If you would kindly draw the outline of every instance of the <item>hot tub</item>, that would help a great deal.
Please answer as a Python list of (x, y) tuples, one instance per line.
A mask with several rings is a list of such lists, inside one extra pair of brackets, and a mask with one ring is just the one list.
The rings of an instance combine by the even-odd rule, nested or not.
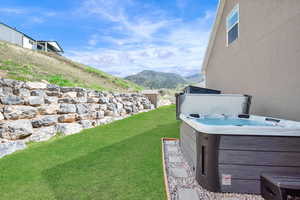
[(201, 115), (197, 118), (181, 114), (180, 118), (182, 121), (180, 133), (180, 143), (184, 156), (194, 170), (196, 179), (201, 186), (210, 191), (217, 192), (253, 193), (260, 194), (260, 177), (261, 173), (270, 172), (274, 173), (279, 172), (287, 172), (300, 173), (300, 123), (298, 122), (251, 115)]

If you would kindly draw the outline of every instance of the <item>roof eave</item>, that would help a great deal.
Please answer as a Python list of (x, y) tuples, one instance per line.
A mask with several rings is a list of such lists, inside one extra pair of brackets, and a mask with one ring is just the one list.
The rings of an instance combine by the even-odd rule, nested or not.
[(227, 0), (219, 0), (218, 8), (217, 11), (217, 15), (216, 15), (212, 31), (211, 32), (207, 48), (205, 54), (204, 59), (202, 65), (202, 73), (205, 74), (207, 67), (208, 63), (212, 50), (218, 29), (221, 22), (222, 17), (224, 8), (226, 1)]

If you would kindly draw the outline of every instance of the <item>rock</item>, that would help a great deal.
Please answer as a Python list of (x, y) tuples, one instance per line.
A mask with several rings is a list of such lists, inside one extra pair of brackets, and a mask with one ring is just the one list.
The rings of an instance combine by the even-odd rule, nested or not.
[(25, 100), (22, 98), (18, 96), (13, 95), (9, 95), (7, 96), (1, 97), (0, 99), (2, 104), (7, 105), (21, 105), (25, 103)]
[(42, 82), (26, 82), (25, 84), (25, 88), (32, 90), (37, 89), (45, 89), (47, 88), (47, 84)]
[(78, 91), (77, 93), (77, 97), (87, 97), (87, 92), (85, 91)]
[(51, 138), (56, 135), (57, 131), (55, 124), (54, 126), (51, 126), (39, 128), (35, 129), (33, 134), (25, 140), (30, 141), (37, 142), (46, 141), (50, 139)]
[(46, 95), (49, 96), (60, 96), (60, 92), (58, 91), (46, 91)]
[[(100, 119), (104, 117), (105, 113), (104, 111), (97, 111), (96, 114), (96, 119)], [(113, 116), (114, 113), (111, 114), (113, 115), (109, 115), (109, 116)], [(110, 112), (111, 112), (111, 111), (110, 110)]]
[(134, 105), (132, 107), (132, 111), (133, 113), (137, 113), (138, 111), (137, 107)]
[(75, 104), (76, 103), (74, 99), (72, 98), (60, 98), (62, 99), (58, 99), (58, 103), (64, 103), (71, 104)]
[(17, 141), (9, 141), (2, 143), (0, 143), (0, 158), (12, 153), (19, 150), (25, 149), (26, 147), (25, 141), (21, 141), (19, 140)]
[(62, 93), (75, 92), (76, 92), (76, 88), (70, 87), (61, 87), (60, 90)]
[(13, 89), (10, 87), (1, 87), (0, 90), (0, 96), (3, 97), (10, 95), (13, 95)]
[(107, 116), (101, 119), (97, 120), (96, 119), (96, 124), (97, 126), (109, 123), (113, 121), (113, 118), (109, 116)]
[(57, 131), (62, 134), (65, 135), (69, 135), (74, 134), (79, 132), (83, 129), (81, 125), (77, 123), (60, 123), (55, 127), (57, 127)]
[(32, 97), (28, 97), (28, 104), (32, 106), (39, 106), (43, 104), (44, 104), (44, 98), (40, 96), (30, 96)]
[(42, 118), (32, 120), (32, 126), (35, 128), (39, 128), (43, 126), (48, 126), (55, 125), (58, 121), (58, 116), (54, 115), (47, 115), (49, 116), (40, 117)]
[(38, 108), (38, 112), (43, 115), (52, 115), (57, 114), (57, 111), (58, 113), (60, 107), (59, 106), (58, 104), (49, 104), (47, 105), (43, 105), (39, 107)]
[(120, 112), (119, 112), (121, 116), (123, 116), (127, 114), (125, 109), (123, 107)]
[(141, 103), (138, 107), (139, 110), (144, 110), (144, 107)]
[(0, 134), (2, 138), (8, 139), (12, 140), (23, 139), (33, 134), (33, 130), (32, 125), (30, 120), (15, 120), (17, 121), (4, 122), (0, 124)]
[(58, 121), (61, 123), (71, 123), (75, 122), (77, 117), (76, 114), (64, 114), (66, 115), (62, 115), (58, 117)]
[(89, 120), (81, 120), (80, 123), (84, 129), (88, 128), (92, 128), (93, 126), (93, 122)]
[(76, 119), (79, 120), (85, 120), (96, 119), (96, 113), (94, 112), (90, 112), (92, 113), (81, 114), (77, 114)]
[(87, 103), (87, 98), (85, 97), (76, 97), (78, 98), (74, 98), (74, 102), (77, 103)]
[(134, 104), (131, 102), (127, 102), (129, 101), (125, 102), (124, 103), (123, 102), (124, 106), (130, 107)]
[(147, 103), (143, 104), (144, 109), (151, 109), (151, 104), (145, 104)]
[(3, 112), (5, 119), (10, 120), (25, 119), (29, 119), (33, 118), (37, 115), (38, 111), (38, 109), (30, 106), (5, 106), (3, 110)]
[(46, 92), (43, 90), (35, 90), (31, 91), (31, 96), (39, 96), (43, 97), (46, 96)]
[(48, 84), (47, 87), (47, 91), (55, 92), (59, 92), (60, 91), (60, 87), (56, 85), (50, 84)]
[(115, 104), (117, 103), (117, 100), (116, 99), (112, 97), (112, 98), (109, 99), (109, 102)]
[(109, 103), (111, 104), (107, 104), (107, 110), (109, 110), (115, 112), (117, 109), (115, 104)]
[(100, 99), (99, 97), (99, 103), (104, 104), (110, 103), (109, 102), (109, 98), (105, 97), (101, 97)]
[(4, 116), (0, 111), (0, 121), (3, 120), (4, 120)]
[(21, 97), (29, 97), (31, 95), (29, 90), (25, 88), (19, 88), (14, 90), (14, 94)]
[(17, 88), (21, 88), (24, 84), (25, 83), (20, 81), (9, 79), (5, 79), (1, 78), (0, 81), (0, 85), (4, 87)]
[(110, 110), (106, 110), (108, 111), (105, 111), (104, 115), (107, 116), (114, 116), (114, 112)]
[(76, 98), (77, 96), (77, 92), (67, 92), (65, 93), (64, 93), (62, 97), (65, 98)]
[(123, 104), (119, 103), (116, 103), (116, 108), (119, 113), (123, 107)]
[(52, 96), (48, 97), (43, 98), (45, 99), (45, 103), (48, 104), (57, 104), (58, 102), (58, 97)]
[(100, 104), (99, 108), (101, 108), (99, 109), (104, 111), (107, 110), (107, 104)]
[(76, 106), (73, 104), (60, 104), (59, 112), (60, 114), (64, 114), (75, 113), (76, 111)]
[(87, 103), (98, 103), (99, 102), (99, 98), (92, 97), (88, 97), (90, 98), (87, 98)]
[(75, 111), (79, 114), (84, 114), (89, 112), (89, 105), (87, 104), (78, 104), (76, 105), (77, 111)]
[(88, 97), (100, 97), (100, 92), (96, 91), (88, 91), (87, 94)]
[(132, 107), (128, 106), (124, 106), (124, 108), (127, 114), (134, 112), (133, 111)]

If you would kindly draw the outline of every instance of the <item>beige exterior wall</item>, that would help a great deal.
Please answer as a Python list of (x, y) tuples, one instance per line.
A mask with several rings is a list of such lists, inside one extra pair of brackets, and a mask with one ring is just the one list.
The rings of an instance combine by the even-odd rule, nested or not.
[[(227, 93), (238, 93), (249, 94), (253, 96), (253, 100), (251, 109), (251, 113), (300, 121), (300, 0), (227, 0), (225, 5), (221, 23), (218, 29), (206, 70), (206, 85), (208, 88), (219, 89)], [(227, 47), (226, 42), (226, 17), (237, 3), (239, 3), (239, 13), (240, 17), (239, 30), (239, 38)]]

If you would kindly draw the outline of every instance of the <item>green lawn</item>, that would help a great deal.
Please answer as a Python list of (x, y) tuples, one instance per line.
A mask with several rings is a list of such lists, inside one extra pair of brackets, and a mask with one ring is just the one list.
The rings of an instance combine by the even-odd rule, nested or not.
[(26, 149), (0, 159), (0, 199), (11, 200), (25, 199), (36, 200), (57, 199), (59, 200), (98, 199), (113, 200), (111, 199), (147, 200), (151, 199), (156, 200), (165, 199), (163, 176), (161, 157), (161, 137), (178, 137), (179, 128), (179, 124), (175, 119), (175, 106), (168, 106), (149, 112), (140, 114), (103, 126), (86, 130), (79, 134), (54, 139), (48, 142), (32, 144), (29, 148)]

